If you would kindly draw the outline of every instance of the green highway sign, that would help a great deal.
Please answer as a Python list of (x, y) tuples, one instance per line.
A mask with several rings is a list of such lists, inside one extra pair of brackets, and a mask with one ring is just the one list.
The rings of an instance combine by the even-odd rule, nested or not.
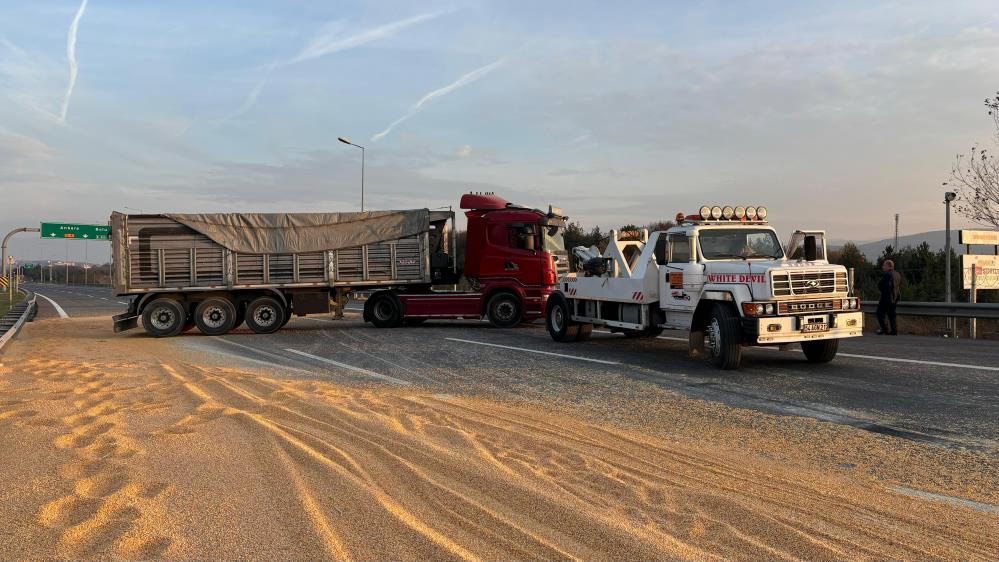
[(32, 269), (36, 266), (32, 263), (26, 263), (21, 266), (25, 269)]
[(66, 239), (89, 240), (108, 240), (110, 235), (110, 226), (104, 225), (68, 224), (62, 223), (41, 223), (40, 231), (42, 239)]

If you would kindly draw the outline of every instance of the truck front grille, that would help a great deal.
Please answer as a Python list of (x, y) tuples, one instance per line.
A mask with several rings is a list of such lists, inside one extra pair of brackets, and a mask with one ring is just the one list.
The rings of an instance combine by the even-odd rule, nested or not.
[(842, 308), (842, 299), (830, 299), (828, 300), (814, 300), (800, 301), (782, 302), (778, 303), (778, 314), (804, 314), (837, 310)]
[(844, 271), (781, 271), (772, 273), (773, 296), (789, 296), (823, 294), (829, 294), (847, 291), (847, 277)]

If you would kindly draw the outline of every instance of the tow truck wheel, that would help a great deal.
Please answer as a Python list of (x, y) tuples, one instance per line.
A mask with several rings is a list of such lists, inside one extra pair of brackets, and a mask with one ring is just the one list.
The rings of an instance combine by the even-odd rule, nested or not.
[(833, 360), (837, 353), (839, 341), (838, 339), (830, 339), (826, 340), (801, 342), (801, 348), (809, 363), (827, 363)]
[(401, 305), (398, 299), (391, 293), (384, 293), (374, 297), (370, 303), (371, 319), (372, 324), (379, 328), (391, 328), (398, 327), (402, 321), (402, 316)]
[(253, 300), (247, 307), (245, 315), (245, 323), (252, 331), (258, 334), (269, 334), (277, 331), (283, 324), (286, 313), (285, 307), (273, 297), (262, 296)]
[(580, 325), (570, 319), (570, 314), (567, 300), (560, 294), (554, 294), (549, 297), (546, 307), (546, 325), (549, 333), (553, 340), (559, 342), (569, 342), (576, 341), (579, 335)]
[(146, 305), (142, 314), (142, 321), (145, 331), (155, 337), (169, 337), (177, 335), (183, 330), (186, 323), (187, 313), (179, 302), (171, 298), (161, 297)]
[(738, 369), (741, 359), (742, 348), (741, 344), (739, 319), (729, 307), (723, 304), (716, 304), (713, 309), (707, 325), (704, 330), (705, 336), (704, 346), (708, 356), (717, 367), (724, 370)]
[(487, 305), (487, 310), (490, 323), (496, 327), (501, 328), (511, 328), (519, 325), (522, 321), (523, 316), (521, 303), (516, 295), (509, 293), (499, 293), (491, 297)]
[(219, 298), (208, 298), (197, 305), (194, 314), (194, 320), (199, 330), (206, 335), (222, 335), (228, 332), (234, 327), (237, 315), (235, 307), (229, 299)]

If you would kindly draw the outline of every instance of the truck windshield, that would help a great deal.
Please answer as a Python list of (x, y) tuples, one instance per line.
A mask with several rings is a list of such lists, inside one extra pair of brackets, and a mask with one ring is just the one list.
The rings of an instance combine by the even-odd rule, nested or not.
[(563, 238), (562, 229), (555, 227), (542, 227), (543, 241), (543, 250), (552, 254), (564, 254), (566, 251)]
[(739, 228), (737, 229), (721, 229), (701, 230), (698, 234), (702, 256), (707, 260), (758, 259), (781, 259), (784, 255), (783, 250), (775, 233), (768, 229), (759, 229)]

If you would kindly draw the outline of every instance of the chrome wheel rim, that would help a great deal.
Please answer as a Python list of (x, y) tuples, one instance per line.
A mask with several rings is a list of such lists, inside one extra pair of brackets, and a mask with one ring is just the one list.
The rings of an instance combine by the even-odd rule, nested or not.
[(561, 332), (563, 327), (564, 321), (564, 314), (560, 306), (555, 306), (552, 313), (551, 318), (552, 327), (555, 332)]
[(154, 309), (152, 314), (150, 316), (151, 323), (153, 327), (159, 330), (167, 330), (173, 327), (176, 322), (176, 315), (174, 310), (166, 306), (161, 306)]
[(206, 308), (202, 313), (202, 324), (209, 328), (216, 329), (223, 327), (227, 320), (227, 312), (220, 306), (214, 305)]
[(277, 320), (277, 310), (272, 306), (267, 304), (256, 307), (253, 313), (253, 320), (258, 326), (267, 327), (272, 326)]

